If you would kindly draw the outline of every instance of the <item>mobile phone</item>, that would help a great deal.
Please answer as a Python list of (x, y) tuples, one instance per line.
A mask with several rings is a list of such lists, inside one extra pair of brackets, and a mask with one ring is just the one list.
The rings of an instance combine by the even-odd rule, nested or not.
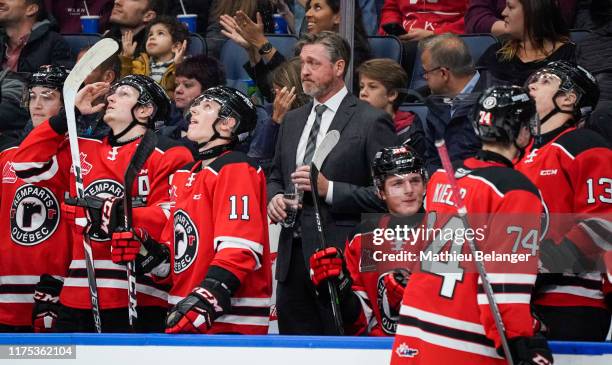
[(383, 30), (388, 34), (396, 36), (400, 36), (405, 34), (407, 33), (400, 23), (395, 22), (393, 23), (387, 23), (383, 25), (382, 26)]

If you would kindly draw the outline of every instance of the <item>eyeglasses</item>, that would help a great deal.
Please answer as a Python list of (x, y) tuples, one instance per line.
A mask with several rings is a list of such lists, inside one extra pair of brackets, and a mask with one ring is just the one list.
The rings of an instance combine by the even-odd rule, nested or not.
[(423, 78), (425, 78), (427, 77), (429, 73), (439, 70), (443, 68), (441, 65), (430, 70), (427, 70), (423, 68), (421, 74), (420, 72), (420, 76)]

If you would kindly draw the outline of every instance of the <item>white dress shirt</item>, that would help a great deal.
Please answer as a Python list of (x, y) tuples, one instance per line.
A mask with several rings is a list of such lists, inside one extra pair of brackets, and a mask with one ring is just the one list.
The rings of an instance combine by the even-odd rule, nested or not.
[[(308, 138), (316, 117), (315, 107), (321, 104), (323, 104), (327, 107), (323, 113), (321, 118), (321, 122), (317, 136), (316, 143), (317, 148), (327, 133), (333, 119), (342, 101), (348, 93), (347, 87), (344, 87), (324, 103), (320, 103), (315, 99), (314, 99), (312, 108), (298, 143), (296, 157), (296, 166), (302, 166)], [(328, 191), (325, 199), (326, 203), (331, 204), (333, 196), (333, 182), (329, 181)]]

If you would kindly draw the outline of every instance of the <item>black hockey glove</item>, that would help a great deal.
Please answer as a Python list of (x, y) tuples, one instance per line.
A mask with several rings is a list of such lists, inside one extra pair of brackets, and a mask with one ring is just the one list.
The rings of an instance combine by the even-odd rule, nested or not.
[(88, 226), (87, 231), (90, 237), (97, 239), (110, 239), (113, 232), (115, 232), (118, 226), (122, 226), (124, 222), (123, 202), (122, 198), (114, 197), (103, 198), (95, 196), (87, 196), (82, 198), (65, 197), (65, 203), (66, 205), (84, 208), (88, 221)]
[[(515, 364), (520, 365), (549, 365), (553, 364), (553, 358), (552, 353), (548, 346), (547, 341), (544, 336), (540, 334), (536, 334), (535, 336), (529, 337), (517, 337), (508, 340), (512, 358)], [(498, 347), (497, 352), (503, 357), (503, 349)]]
[(58, 314), (59, 302), (59, 296), (64, 282), (48, 274), (43, 274), (35, 287), (34, 298), (34, 305), (32, 315), (32, 319), (33, 327), (35, 332), (52, 332), (54, 329)]
[(165, 332), (170, 334), (185, 333), (207, 333), (213, 325), (214, 320), (228, 312), (231, 307), (231, 291), (221, 282), (210, 278), (206, 278), (199, 287), (194, 288), (191, 294), (179, 302), (170, 310), (166, 320), (166, 328)]
[(585, 257), (575, 245), (565, 237), (558, 245), (549, 239), (543, 240), (540, 245), (540, 260), (544, 269), (544, 272), (553, 273), (582, 273), (594, 270), (594, 262)]

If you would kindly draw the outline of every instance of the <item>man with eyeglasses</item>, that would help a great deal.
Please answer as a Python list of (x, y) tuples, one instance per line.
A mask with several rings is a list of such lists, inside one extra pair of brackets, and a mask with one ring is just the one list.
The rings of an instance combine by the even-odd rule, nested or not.
[(466, 45), (461, 38), (453, 34), (446, 33), (441, 35), (426, 38), (419, 42), (422, 66), (421, 75), (425, 80), (431, 93), (428, 104), (429, 111), (427, 120), (425, 133), (426, 137), (425, 164), (427, 171), (431, 174), (441, 166), (434, 144), (433, 135), (444, 135), (451, 160), (462, 160), (475, 154), (480, 148), (481, 144), (475, 135), (468, 116), (477, 99), (472, 93), (484, 90), (487, 85), (483, 76), (475, 70), (472, 58)]

